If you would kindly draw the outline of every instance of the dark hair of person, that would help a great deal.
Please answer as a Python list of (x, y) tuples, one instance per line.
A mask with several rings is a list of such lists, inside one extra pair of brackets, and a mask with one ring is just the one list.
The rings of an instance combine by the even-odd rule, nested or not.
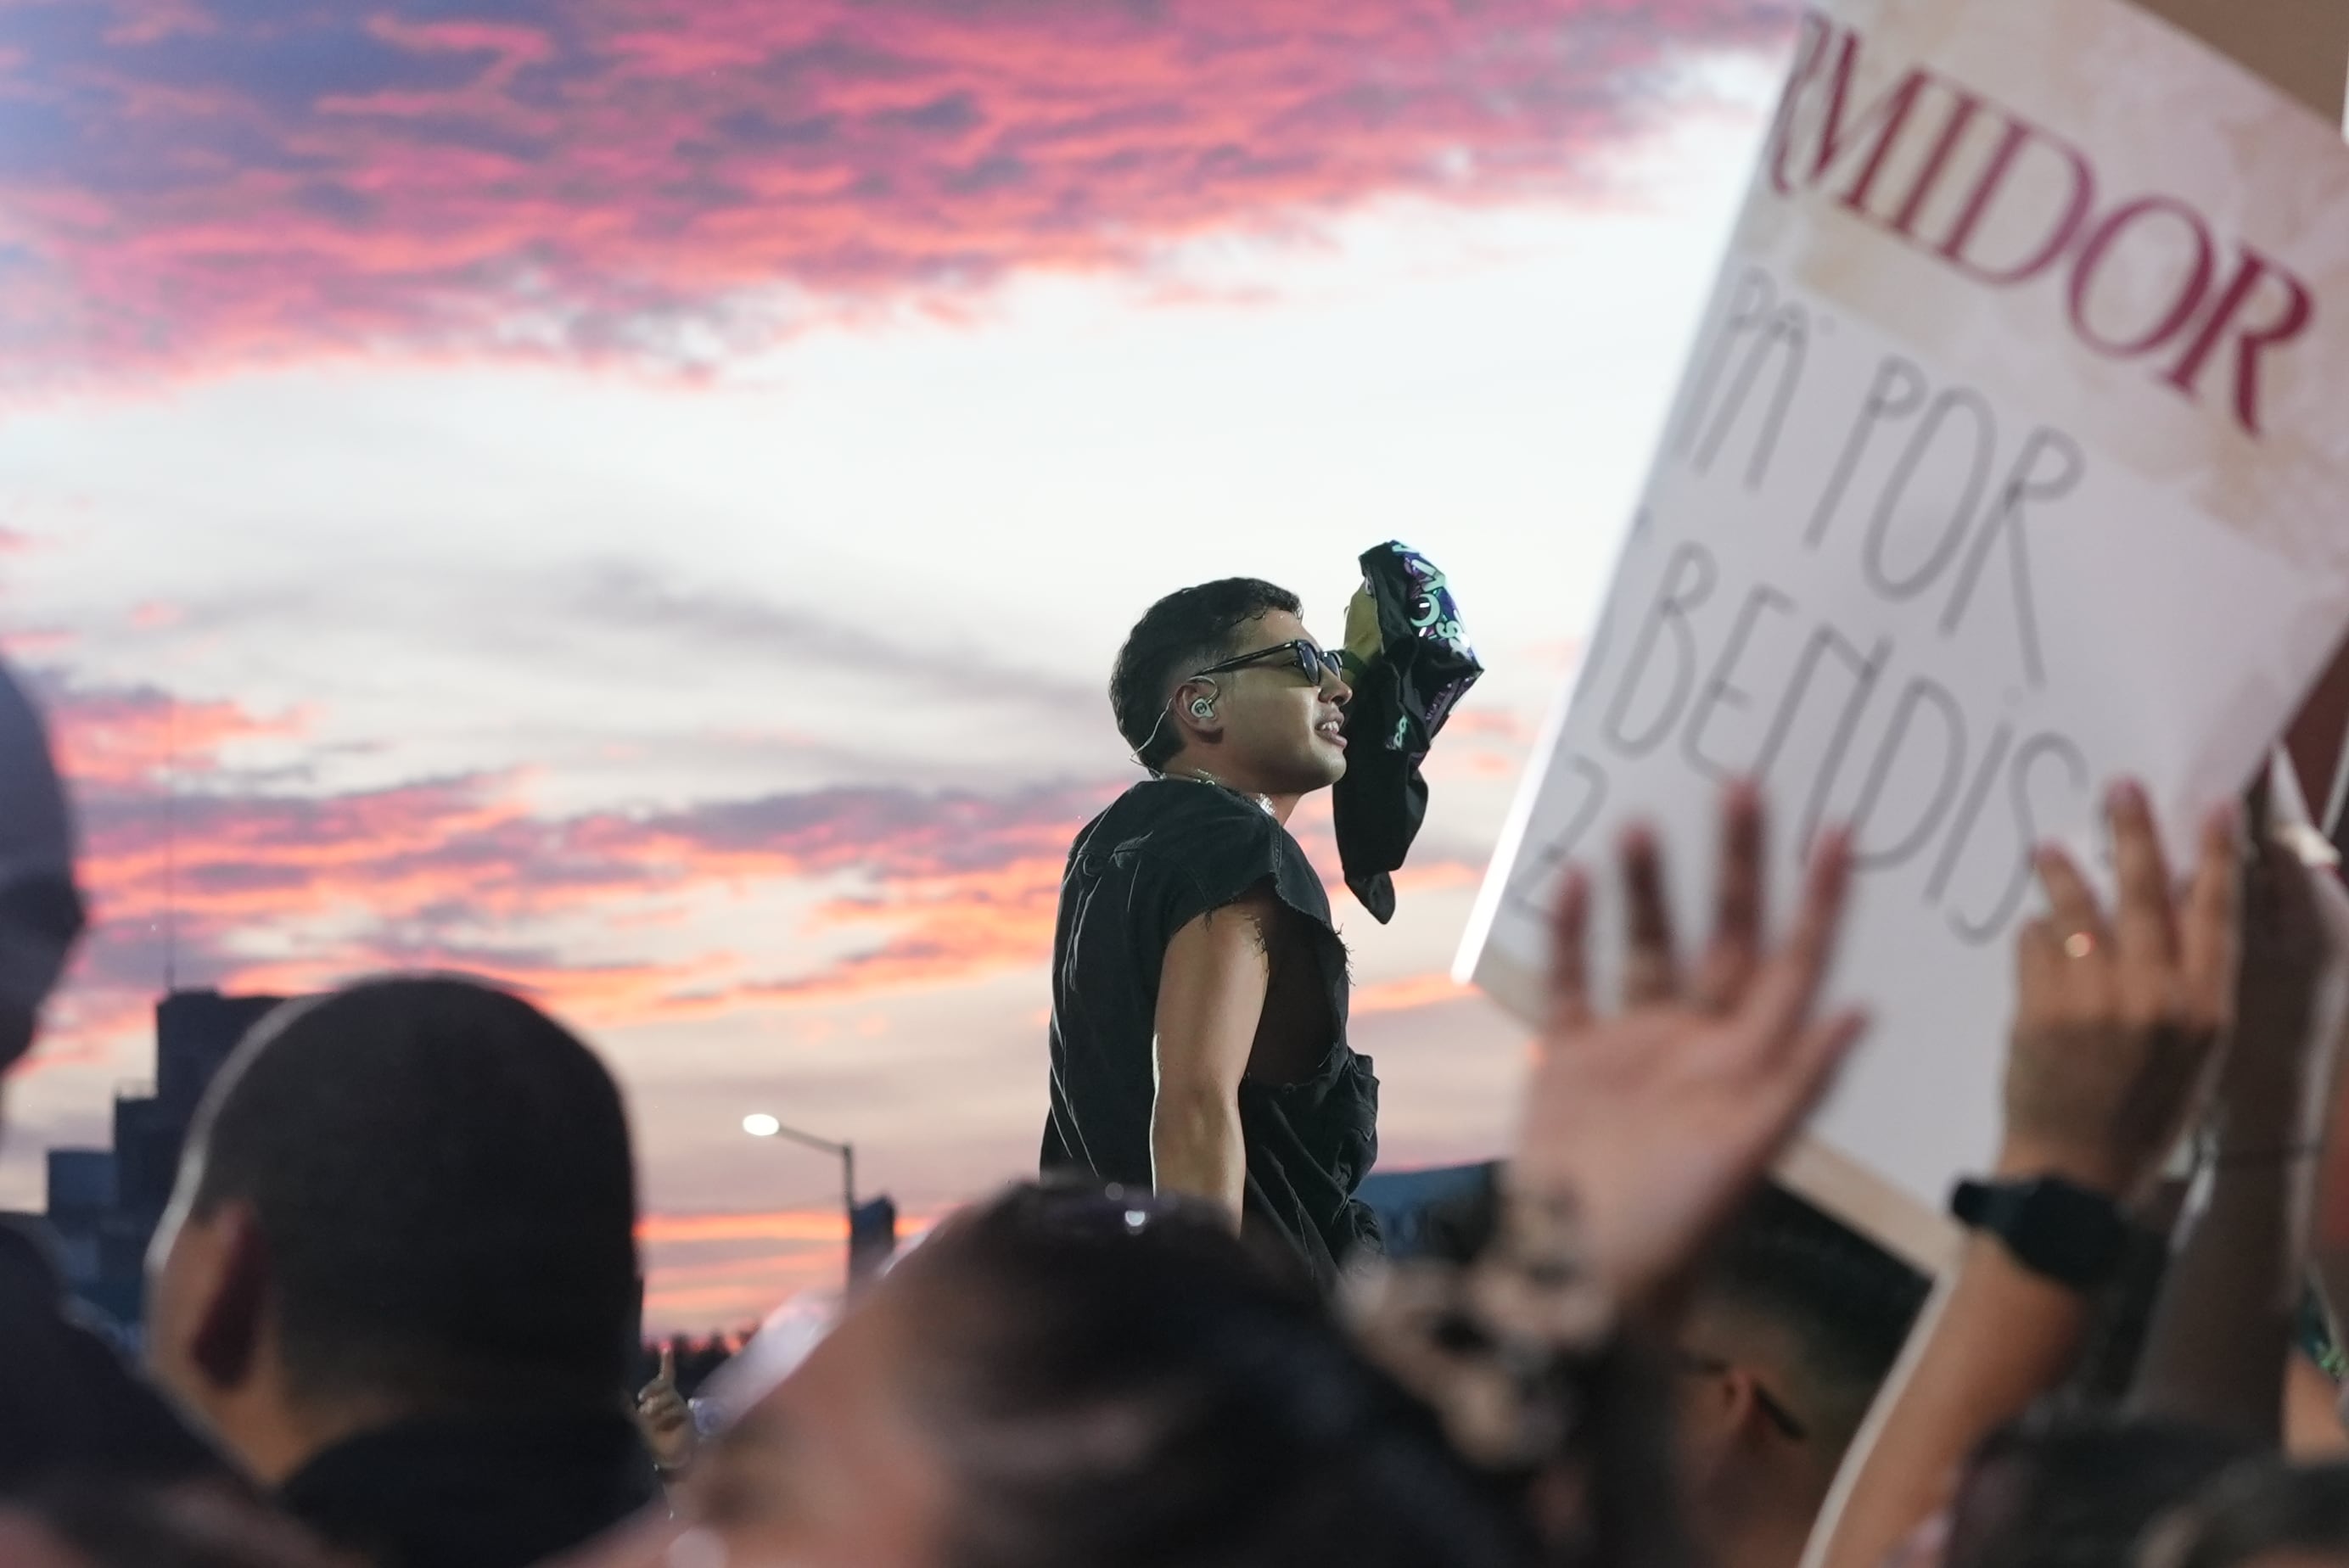
[(2229, 1434), (2187, 1424), (2051, 1410), (2036, 1412), (1986, 1439), (1968, 1465), (1953, 1506), (1944, 1568), (2135, 1568), (2138, 1548), (2156, 1522), (2226, 1470), (2260, 1451), (2255, 1444)]
[(1764, 1188), (1724, 1232), (1700, 1280), (1699, 1295), (1762, 1319), (1786, 1334), (1801, 1364), (1802, 1414), (1821, 1439), (1838, 1449), (1848, 1444), (1897, 1360), (1931, 1290), (1925, 1274), (1795, 1194), (1774, 1185)]
[(621, 1098), (607, 1070), (585, 1045), (527, 1002), (484, 985), (451, 977), (376, 979), (278, 1008), (254, 1028), (211, 1088), (190, 1137), (202, 1160), (192, 1207), (202, 1216), (232, 1201), (250, 1204), (266, 1249), (282, 1357), (296, 1398), (392, 1393), (422, 1405), (457, 1407), (615, 1400), (627, 1379), (638, 1296), (633, 1161)]
[(1029, 1184), (948, 1222), (898, 1263), (888, 1285), (930, 1304), (908, 1367), (916, 1398), (957, 1483), (954, 1544), (946, 1559), (959, 1568), (1260, 1568), (1323, 1562), (1360, 1568), (1494, 1568), (1529, 1562), (1530, 1537), (1497, 1487), (1454, 1455), (1433, 1417), (1354, 1350), (1309, 1285), (1269, 1265), (1213, 1215), (1145, 1196)]
[[(39, 872), (0, 882), (0, 931), (61, 951), (69, 947), (86, 926), (86, 906), (68, 875)], [(38, 1007), (35, 998), (20, 997), (0, 1001), (0, 1071), (29, 1052), (36, 1034)]]
[(1295, 593), (1255, 578), (1227, 578), (1179, 590), (1153, 603), (1131, 631), (1113, 665), (1108, 691), (1118, 728), (1142, 765), (1155, 770), (1181, 748), (1181, 727), (1166, 718), (1166, 705), (1174, 687), (1195, 671), (1233, 655), (1237, 630), (1272, 612), (1297, 614), (1302, 606)]
[(2349, 1464), (2295, 1467), (2264, 1461), (2239, 1467), (2214, 1483), (2178, 1522), (2184, 1535), (2178, 1553), (2161, 1558), (2162, 1568), (2242, 1568), (2263, 1555), (2287, 1553), (2349, 1557)]
[(124, 1485), (83, 1475), (51, 1480), (12, 1501), (12, 1507), (94, 1568), (349, 1568), (347, 1560), (332, 1554), (285, 1515), (224, 1485), (162, 1487)]

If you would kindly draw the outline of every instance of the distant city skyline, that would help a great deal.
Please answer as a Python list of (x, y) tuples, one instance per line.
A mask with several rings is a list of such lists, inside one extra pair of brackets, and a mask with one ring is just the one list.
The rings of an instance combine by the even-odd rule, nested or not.
[(0, 14), (0, 645), (46, 701), (79, 808), (95, 925), (36, 1054), (10, 1081), (0, 1206), (38, 1207), (44, 1149), (102, 1141), (117, 1080), (140, 1076), (171, 910), (181, 985), (302, 992), (393, 965), (460, 968), (520, 986), (591, 1037), (625, 1081), (637, 1133), (655, 1330), (732, 1324), (837, 1270), (842, 1230), (824, 1160), (742, 1134), (750, 1110), (857, 1144), (861, 1174), (920, 1222), (1033, 1163), (1043, 1106), (1044, 964), (1061, 858), (1076, 826), (1133, 778), (1102, 692), (1118, 639), (1159, 593), (1237, 572), (1286, 583), (1333, 641), (1361, 549), (1401, 537), (1444, 568), (1489, 672), (1438, 745), (1433, 808), (1391, 927), (1378, 926), (1337, 888), (1325, 805), (1299, 819), (1356, 954), (1356, 1042), (1379, 1063), (1389, 1164), (1477, 1159), (1502, 1138), (1523, 1037), (1446, 971), (1519, 766), (1587, 627), (1744, 176), (1791, 12), (1725, 0), (1209, 5), (768, 7), (627, 0), (258, 7), (244, 0), (37, 0)]

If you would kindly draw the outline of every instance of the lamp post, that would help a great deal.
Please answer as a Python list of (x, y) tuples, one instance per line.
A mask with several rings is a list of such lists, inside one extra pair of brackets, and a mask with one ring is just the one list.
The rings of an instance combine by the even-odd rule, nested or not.
[(781, 1138), (820, 1151), (836, 1155), (842, 1161), (844, 1224), (848, 1227), (847, 1253), (849, 1283), (854, 1284), (854, 1229), (856, 1206), (854, 1145), (824, 1139), (784, 1126), (771, 1114), (761, 1112), (744, 1116), (741, 1125), (744, 1131), (754, 1138), (770, 1139)]

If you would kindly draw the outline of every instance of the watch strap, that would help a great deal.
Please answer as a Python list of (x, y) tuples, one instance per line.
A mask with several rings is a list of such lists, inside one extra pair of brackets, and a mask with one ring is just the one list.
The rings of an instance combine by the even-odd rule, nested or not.
[(2052, 1176), (2009, 1182), (1960, 1181), (1951, 1195), (1951, 1213), (1970, 1229), (1997, 1237), (2013, 1257), (2032, 1272), (2083, 1293), (2100, 1289), (2117, 1274), (2130, 1254), (2134, 1230), (2119, 1205), (2107, 1194)]

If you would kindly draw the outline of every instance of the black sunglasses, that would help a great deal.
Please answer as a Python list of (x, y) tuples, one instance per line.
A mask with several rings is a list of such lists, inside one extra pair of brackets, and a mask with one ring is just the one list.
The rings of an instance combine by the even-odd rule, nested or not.
[(1324, 650), (1309, 639), (1297, 639), (1241, 655), (1195, 672), (1189, 678), (1197, 678), (1264, 664), (1283, 657), (1318, 686), (1329, 676), (1346, 681), (1341, 655)]
[[(1806, 1426), (1765, 1387), (1757, 1381), (1754, 1384), (1754, 1401), (1768, 1420), (1791, 1440), (1806, 1441), (1810, 1435)], [(1675, 1348), (1671, 1357), (1684, 1372), (1698, 1376), (1722, 1376), (1732, 1369), (1728, 1362)]]

